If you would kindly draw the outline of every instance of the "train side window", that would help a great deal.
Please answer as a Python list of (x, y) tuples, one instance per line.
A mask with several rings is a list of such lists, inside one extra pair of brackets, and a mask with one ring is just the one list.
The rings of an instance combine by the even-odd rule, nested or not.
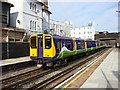
[(78, 44), (78, 48), (84, 48), (85, 46), (84, 42), (78, 42), (77, 46)]
[(50, 49), (51, 47), (51, 37), (49, 36), (45, 36), (45, 49)]
[(88, 41), (87, 43), (87, 47), (91, 47), (92, 46), (91, 42)]
[(68, 49), (72, 49), (71, 48), (72, 43), (69, 41), (67, 43), (66, 41), (66, 46)]
[(36, 37), (31, 37), (31, 48), (37, 48), (36, 43)]

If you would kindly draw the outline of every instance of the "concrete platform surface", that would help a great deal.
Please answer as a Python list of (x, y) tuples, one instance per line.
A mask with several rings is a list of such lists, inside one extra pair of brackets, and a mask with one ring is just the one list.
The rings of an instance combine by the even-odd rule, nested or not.
[(86, 81), (80, 88), (118, 88), (118, 54), (120, 51), (120, 49), (116, 48), (114, 48), (110, 53), (100, 65), (94, 72)]
[(23, 57), (10, 59), (0, 60), (0, 66), (11, 65), (11, 64), (15, 64), (28, 61), (32, 61), (31, 60), (29, 56), (25, 57)]

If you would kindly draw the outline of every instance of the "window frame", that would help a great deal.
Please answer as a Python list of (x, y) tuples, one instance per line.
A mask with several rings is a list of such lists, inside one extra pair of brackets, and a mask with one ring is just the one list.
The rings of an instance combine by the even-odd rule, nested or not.
[[(30, 43), (30, 47), (33, 48), (37, 48), (36, 40), (37, 40), (36, 36), (32, 37), (31, 36)], [(34, 42), (35, 40), (33, 47), (32, 44), (32, 38), (35, 38)]]
[(83, 48), (81, 47), (85, 48), (85, 42), (83, 41), (78, 41), (77, 43), (77, 47), (79, 48)]
[[(52, 46), (52, 41), (51, 38), (52, 40), (51, 36), (45, 36), (45, 49), (50, 49)], [(47, 47), (46, 47), (46, 43), (47, 43), (51, 46)], [(50, 44), (46, 41), (49, 40), (50, 40)], [(50, 37), (50, 39), (46, 39), (46, 37)], [(47, 46), (48, 46), (48, 45), (47, 44)]]
[[(71, 49), (72, 49), (73, 43), (70, 41), (66, 41), (66, 47), (67, 49)], [(70, 46), (69, 48), (68, 47), (68, 42)]]

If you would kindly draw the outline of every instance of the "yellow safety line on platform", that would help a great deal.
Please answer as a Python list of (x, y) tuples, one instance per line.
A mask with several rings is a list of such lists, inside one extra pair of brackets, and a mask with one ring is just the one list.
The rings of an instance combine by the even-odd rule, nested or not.
[(75, 78), (68, 83), (63, 87), (63, 89), (66, 88), (77, 79), (84, 73), (89, 69), (90, 69), (90, 67), (94, 65), (97, 61), (97, 59), (94, 63), (87, 68), (82, 72)]

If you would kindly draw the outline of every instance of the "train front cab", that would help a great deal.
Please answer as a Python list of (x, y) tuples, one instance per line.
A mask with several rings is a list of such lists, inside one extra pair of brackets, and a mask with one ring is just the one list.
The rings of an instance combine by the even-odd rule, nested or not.
[(35, 34), (37, 35), (32, 35), (30, 38), (30, 55), (31, 59), (32, 59), (38, 62), (39, 63), (43, 63), (49, 61), (51, 60), (49, 59), (52, 59), (56, 54), (55, 47), (54, 43), (53, 38), (51, 35), (45, 34)]

